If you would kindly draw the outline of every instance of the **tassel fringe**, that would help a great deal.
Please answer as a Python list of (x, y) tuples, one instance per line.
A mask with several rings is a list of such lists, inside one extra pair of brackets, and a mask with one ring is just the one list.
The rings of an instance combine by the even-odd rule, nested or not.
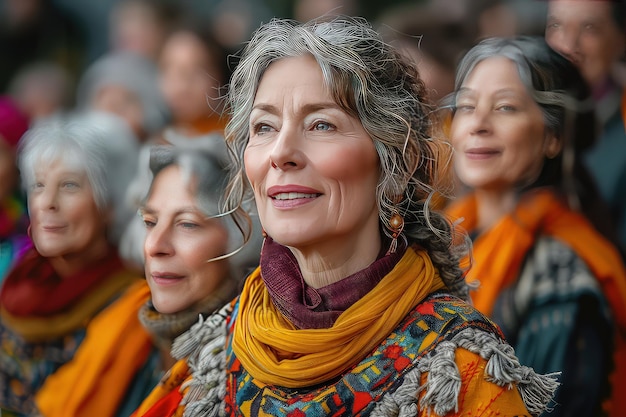
[[(406, 374), (402, 383), (396, 390), (383, 396), (372, 412), (372, 416), (416, 417), (421, 408), (442, 416), (451, 412), (458, 412), (458, 399), (461, 389), (461, 374), (455, 362), (456, 349), (463, 348), (480, 356), (487, 361), (485, 372), (487, 380), (508, 389), (517, 387), (529, 412), (535, 416), (552, 409), (549, 405), (558, 386), (559, 373), (539, 375), (533, 369), (520, 364), (512, 347), (491, 333), (475, 328), (467, 328), (454, 336), (451, 340), (441, 342), (427, 357), (421, 358), (416, 367)], [(204, 321), (200, 320), (187, 332), (176, 339), (172, 352), (175, 358), (187, 357), (193, 378), (184, 385), (188, 390), (183, 399), (185, 417), (225, 417), (224, 401), (226, 390), (226, 319), (230, 313), (230, 305), (221, 310)], [(420, 386), (421, 375), (428, 373), (426, 383)], [(424, 391), (424, 395), (418, 403), (419, 395)]]

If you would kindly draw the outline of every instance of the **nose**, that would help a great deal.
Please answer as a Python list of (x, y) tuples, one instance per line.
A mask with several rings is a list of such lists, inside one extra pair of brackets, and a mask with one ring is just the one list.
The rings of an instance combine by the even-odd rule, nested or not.
[(144, 241), (144, 250), (146, 259), (154, 257), (172, 256), (175, 252), (172, 242), (172, 237), (170, 228), (165, 225), (159, 225), (158, 223), (151, 228), (147, 229), (146, 237)]
[(306, 139), (303, 131), (297, 127), (284, 124), (277, 136), (270, 154), (270, 164), (272, 168), (284, 171), (295, 169), (301, 169), (305, 164), (306, 158), (305, 143)]
[(33, 196), (32, 198), (39, 200), (39, 207), (45, 210), (57, 210), (59, 207), (58, 189), (51, 187), (45, 187), (42, 192), (38, 195)]
[(580, 57), (579, 40), (580, 36), (579, 31), (572, 29), (563, 29), (552, 36), (549, 43), (552, 47), (563, 55), (569, 60), (576, 64), (580, 61)]
[(484, 135), (489, 134), (492, 130), (490, 113), (489, 109), (484, 109), (478, 106), (477, 106), (471, 114), (469, 122), (469, 129), (471, 134), (476, 135)]

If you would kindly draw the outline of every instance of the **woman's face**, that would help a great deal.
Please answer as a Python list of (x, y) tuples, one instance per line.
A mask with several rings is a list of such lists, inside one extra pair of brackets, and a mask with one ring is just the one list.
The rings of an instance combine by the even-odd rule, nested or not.
[(379, 159), (372, 140), (358, 120), (341, 109), (324, 86), (320, 67), (311, 56), (283, 58), (269, 66), (260, 82), (250, 117), (250, 138), (245, 153), (245, 171), (254, 191), (261, 222), (266, 232), (279, 243), (300, 249), (307, 248), (332, 247), (333, 241), (339, 243), (365, 236), (371, 237), (378, 232), (378, 212), (375, 193), (379, 175)]
[(151, 191), (143, 210), (143, 218), (147, 231), (144, 247), (145, 263), (145, 274), (150, 287), (154, 306), (161, 313), (169, 314), (182, 311), (208, 297), (218, 286), (227, 275), (228, 265), (226, 260), (206, 262), (226, 253), (228, 236), (226, 228), (216, 219), (209, 219), (199, 207), (195, 197), (177, 165), (164, 168), (154, 179)]
[(211, 62), (211, 58), (203, 44), (196, 36), (189, 32), (177, 32), (171, 36), (165, 44), (161, 53), (159, 66), (160, 74), (160, 85), (164, 96), (173, 114), (175, 122), (181, 122), (190, 123), (206, 117), (211, 111), (211, 106), (217, 103), (207, 103), (207, 99), (219, 97), (220, 93), (219, 89), (221, 75), (216, 74), (215, 63)]
[(117, 115), (127, 122), (129, 126), (139, 139), (144, 136), (143, 125), (144, 119), (143, 104), (137, 95), (125, 87), (120, 85), (111, 84), (111, 85), (102, 86), (94, 96), (91, 103), (91, 108), (97, 110)]
[(455, 151), (454, 158), (455, 169), (461, 181), (466, 185), (474, 189), (502, 192), (527, 185), (536, 179), (540, 172), (546, 155), (557, 154), (559, 143), (553, 135), (546, 135), (542, 111), (530, 95), (519, 77), (516, 65), (509, 58), (499, 57), (492, 57), (479, 62), (466, 79), (457, 95), (456, 104), (457, 109), (452, 121), (451, 130), (451, 139)]
[(28, 192), (28, 203), (31, 225), (31, 237), (36, 248), (42, 256), (50, 258), (79, 258), (83, 262), (101, 256), (102, 248), (106, 246), (106, 217), (98, 208), (94, 199), (93, 190), (85, 171), (57, 160), (53, 163), (35, 167), (35, 180)]
[(599, 87), (611, 74), (623, 53), (626, 42), (626, 36), (623, 30), (617, 25), (613, 16), (613, 1), (550, 0), (548, 4), (547, 22), (545, 33), (546, 40), (550, 46), (564, 55), (577, 66), (589, 84), (593, 87)]

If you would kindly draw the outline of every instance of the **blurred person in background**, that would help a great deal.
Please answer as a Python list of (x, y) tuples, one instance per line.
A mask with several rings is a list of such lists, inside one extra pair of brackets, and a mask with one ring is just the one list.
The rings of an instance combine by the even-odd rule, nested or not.
[[(144, 246), (145, 256), (145, 275), (151, 290), (151, 299), (141, 309), (139, 315), (141, 322), (150, 333), (159, 349), (154, 352), (159, 357), (154, 369), (167, 370), (175, 363), (170, 353), (174, 339), (197, 323), (200, 316), (205, 318), (236, 296), (243, 279), (259, 262), (260, 239), (253, 239), (257, 244), (253, 251), (241, 251), (242, 246), (252, 243), (245, 241), (243, 231), (247, 226), (243, 218), (234, 213), (223, 215), (222, 205), (227, 179), (226, 160), (220, 159), (210, 152), (186, 145), (154, 147), (151, 154), (150, 163), (153, 180), (147, 197), (140, 210), (147, 234)], [(141, 407), (148, 407), (159, 394), (152, 394)]]
[(92, 110), (108, 112), (116, 115), (125, 120), (140, 142), (144, 142), (159, 132), (165, 126), (169, 119), (169, 110), (159, 89), (157, 67), (153, 62), (135, 53), (129, 52), (113, 52), (104, 55), (90, 66), (81, 78), (77, 92), (76, 109), (80, 111), (85, 110)]
[(159, 86), (166, 103), (171, 112), (171, 120), (166, 128), (165, 139), (170, 135), (191, 139), (197, 138), (213, 132), (222, 133), (227, 121), (222, 115), (225, 87), (229, 78), (229, 71), (226, 51), (215, 39), (206, 22), (193, 20), (189, 17), (184, 23), (176, 27), (165, 40), (158, 61)]
[(435, 13), (433, 8), (426, 4), (395, 7), (380, 18), (379, 24), (391, 42), (415, 64), (427, 89), (430, 101), (435, 104), (454, 90), (454, 81), (456, 66), (462, 56), (473, 44), (467, 32), (466, 24), (455, 19), (451, 19), (443, 13)]
[(29, 118), (32, 124), (48, 118), (62, 115), (73, 107), (75, 95), (74, 81), (68, 72), (56, 63), (42, 61), (29, 65), (18, 72), (11, 82), (8, 88), (8, 94), (14, 99), (21, 109)]
[[(196, 147), (200, 152), (211, 152), (220, 160), (227, 158), (227, 149), (222, 134), (228, 118), (222, 116), (224, 89), (229, 77), (229, 71), (226, 52), (215, 39), (211, 30), (205, 22), (188, 16), (172, 31), (165, 41), (159, 59), (159, 86), (167, 106), (171, 112), (171, 118), (168, 124), (143, 146), (138, 162), (138, 171), (129, 188), (128, 197), (134, 206), (139, 208), (145, 198), (152, 179), (152, 174), (149, 168), (149, 157), (152, 147), (156, 145), (187, 145)], [(145, 235), (145, 229), (140, 218), (136, 217), (127, 229), (121, 243), (123, 255), (128, 264), (143, 270), (143, 242)]]
[(137, 318), (137, 312), (149, 296), (149, 289), (139, 275), (125, 268), (117, 252), (117, 242), (132, 213), (124, 203), (125, 189), (134, 172), (138, 146), (127, 126), (119, 119), (104, 113), (92, 113), (46, 121), (30, 129), (21, 139), (18, 150), (19, 167), (27, 199), (31, 225), (29, 231), (33, 245), (19, 260), (4, 281), (0, 293), (0, 407), (3, 415), (27, 415), (40, 413), (46, 416), (113, 416), (116, 409), (122, 406), (125, 395), (138, 369), (146, 358), (152, 343)]
[(545, 33), (545, 38), (550, 45), (569, 59), (578, 67), (591, 88), (600, 132), (594, 145), (586, 152), (585, 162), (593, 175), (602, 196), (610, 206), (612, 215), (616, 223), (621, 245), (622, 253), (626, 252), (626, 91), (615, 76), (617, 67), (621, 66), (626, 50), (626, 3), (622, 0), (549, 0)]
[(472, 259), (466, 279), (477, 288), (471, 294), (475, 306), (498, 324), (514, 348), (521, 363), (540, 372), (562, 372), (553, 410), (548, 416), (600, 416), (609, 409), (615, 417), (626, 415), (624, 396), (626, 389), (626, 270), (616, 246), (597, 230), (611, 230), (598, 222), (607, 220), (608, 215), (601, 216), (602, 201), (582, 161), (582, 152), (594, 138), (594, 114), (588, 86), (574, 65), (547, 45), (543, 37), (488, 38), (470, 50), (459, 64), (451, 106), (453, 112), (449, 136), (454, 150), (454, 167), (460, 181), (471, 191), (446, 209), (450, 217), (468, 231), (473, 241)]
[(29, 127), (29, 119), (17, 106), (11, 98), (6, 96), (0, 96), (0, 283), (17, 260), (28, 246), (29, 240), (27, 236), (28, 218), (25, 199), (20, 187), (19, 173), (16, 162), (16, 149), (19, 140)]
[(77, 80), (85, 65), (85, 53), (86, 49), (84, 31), (79, 20), (63, 9), (54, 0), (5, 0), (0, 3), (3, 8), (0, 14), (0, 49), (4, 57), (0, 61), (0, 93), (6, 93), (10, 82), (24, 67), (40, 61), (49, 61), (61, 66), (70, 76), (73, 81)]
[(122, 0), (114, 3), (109, 15), (109, 43), (111, 52), (127, 51), (137, 54), (156, 64), (164, 42), (171, 30), (178, 20), (181, 9), (179, 3), (173, 0)]
[(293, 16), (295, 20), (302, 22), (306, 22), (310, 20), (324, 16), (335, 16), (339, 15), (350, 16), (355, 16), (359, 15), (359, 4), (358, 0), (297, 0), (293, 2)]

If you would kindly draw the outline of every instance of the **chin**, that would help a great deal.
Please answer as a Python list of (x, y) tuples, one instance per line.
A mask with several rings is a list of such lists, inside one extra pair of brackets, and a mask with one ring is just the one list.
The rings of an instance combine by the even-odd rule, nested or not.
[(153, 299), (152, 302), (154, 307), (159, 313), (164, 314), (173, 314), (179, 312), (183, 310), (181, 307), (164, 302), (159, 302), (158, 299)]

